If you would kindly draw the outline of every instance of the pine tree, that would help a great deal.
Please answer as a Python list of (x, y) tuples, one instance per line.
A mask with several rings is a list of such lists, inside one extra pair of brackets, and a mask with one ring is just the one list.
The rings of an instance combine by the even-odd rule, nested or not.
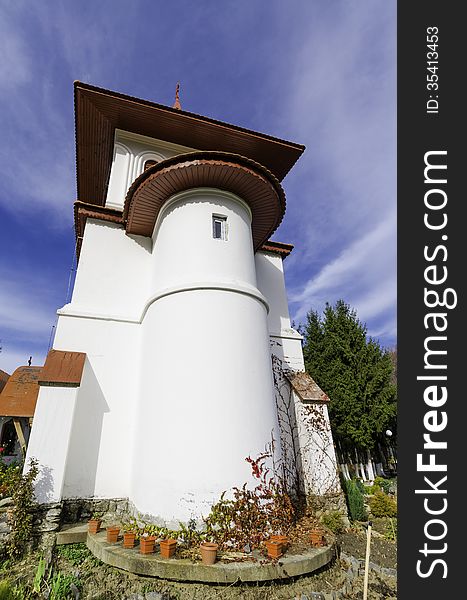
[(358, 320), (356, 312), (342, 300), (338, 300), (334, 307), (327, 303), (322, 319), (315, 310), (308, 313), (304, 334), (304, 353), (306, 369), (330, 398), (329, 413), (334, 436), (345, 446), (371, 450), (377, 440), (383, 438), (385, 430), (389, 427), (393, 428), (396, 414), (396, 388), (391, 379), (393, 371), (390, 352), (381, 348), (377, 341), (367, 337), (367, 327)]

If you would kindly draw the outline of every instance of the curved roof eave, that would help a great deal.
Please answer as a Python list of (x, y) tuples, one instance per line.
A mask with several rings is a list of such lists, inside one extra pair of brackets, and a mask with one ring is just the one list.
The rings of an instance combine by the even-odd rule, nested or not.
[(280, 224), (284, 215), (286, 206), (285, 194), (277, 178), (265, 167), (248, 158), (236, 154), (213, 151), (197, 151), (173, 157), (155, 164), (140, 175), (129, 188), (124, 205), (123, 216), (127, 233), (151, 236), (159, 213), (162, 207), (170, 197), (182, 191), (199, 187), (209, 187), (227, 190), (242, 198), (249, 205), (252, 212), (252, 237), (255, 251), (259, 249)]

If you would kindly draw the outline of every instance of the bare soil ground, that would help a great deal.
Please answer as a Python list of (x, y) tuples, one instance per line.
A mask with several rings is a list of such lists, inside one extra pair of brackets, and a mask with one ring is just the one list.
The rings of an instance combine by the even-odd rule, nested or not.
[[(89, 553), (84, 552), (84, 559), (77, 565), (72, 563), (62, 556), (55, 556), (55, 567), (63, 573), (71, 573), (79, 579), (80, 599), (91, 600), (292, 600), (312, 600), (312, 592), (328, 593), (345, 589), (345, 594), (340, 597), (352, 600), (363, 599), (363, 569), (356, 573), (350, 585), (346, 575), (350, 565), (339, 553), (364, 560), (366, 545), (366, 531), (349, 530), (337, 537), (338, 556), (334, 562), (313, 575), (300, 577), (284, 583), (274, 583), (258, 585), (237, 585), (227, 586), (171, 582), (136, 576), (102, 564)], [(32, 582), (40, 555), (34, 553), (2, 570), (0, 564), (0, 581), (7, 578), (14, 582)], [(375, 532), (371, 541), (370, 561), (382, 567), (396, 568), (396, 545)], [(392, 600), (397, 598), (396, 585), (397, 578), (370, 571), (368, 600)], [(40, 597), (33, 595), (25, 596), (25, 600)]]
[[(397, 553), (396, 544), (387, 540), (376, 532), (373, 532), (370, 547), (370, 561), (382, 567), (397, 569)], [(338, 536), (337, 542), (339, 547), (343, 553), (350, 555), (358, 559), (365, 559), (367, 534), (361, 531), (345, 532)]]

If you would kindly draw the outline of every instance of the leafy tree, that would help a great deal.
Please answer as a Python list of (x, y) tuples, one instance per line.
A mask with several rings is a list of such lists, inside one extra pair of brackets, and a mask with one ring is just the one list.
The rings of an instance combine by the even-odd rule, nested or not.
[(377, 341), (367, 337), (367, 327), (358, 320), (356, 312), (342, 300), (338, 300), (334, 307), (326, 303), (323, 319), (313, 310), (308, 313), (304, 334), (304, 353), (306, 369), (319, 385), (330, 397), (329, 412), (333, 434), (344, 446), (370, 450), (375, 444), (378, 438), (384, 438), (384, 432), (389, 426), (394, 427), (396, 412), (396, 388), (392, 381), (393, 368), (389, 351), (382, 349)]
[(393, 348), (389, 352), (391, 359), (393, 370), (391, 380), (391, 381), (397, 388), (397, 347)]

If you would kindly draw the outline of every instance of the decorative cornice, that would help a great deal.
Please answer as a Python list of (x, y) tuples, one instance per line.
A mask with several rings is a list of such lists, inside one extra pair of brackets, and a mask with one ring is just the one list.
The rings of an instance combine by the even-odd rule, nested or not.
[(235, 293), (248, 296), (262, 303), (268, 313), (269, 311), (269, 305), (267, 300), (259, 290), (251, 286), (234, 282), (218, 282), (202, 281), (178, 285), (163, 289), (150, 296), (144, 305), (139, 315), (123, 315), (101, 314), (81, 309), (78, 307), (73, 307), (69, 304), (58, 310), (57, 315), (63, 316), (130, 323), (135, 324), (142, 323), (150, 306), (159, 300), (168, 296), (192, 291), (211, 290)]

